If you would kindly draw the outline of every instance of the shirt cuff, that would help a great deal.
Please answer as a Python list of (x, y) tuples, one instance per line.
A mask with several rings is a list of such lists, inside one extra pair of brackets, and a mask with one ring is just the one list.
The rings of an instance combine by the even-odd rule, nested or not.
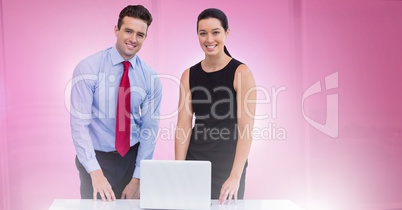
[(136, 165), (133, 175), (133, 179), (134, 178), (140, 179), (140, 166), (138, 165)]
[(101, 168), (96, 158), (95, 157), (83, 163), (81, 163), (84, 167), (88, 173), (89, 173), (95, 170), (101, 169)]

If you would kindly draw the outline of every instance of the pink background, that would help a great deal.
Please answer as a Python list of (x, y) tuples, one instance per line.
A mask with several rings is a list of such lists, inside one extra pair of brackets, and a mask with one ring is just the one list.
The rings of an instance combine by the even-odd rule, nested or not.
[[(139, 55), (162, 75), (163, 89), (162, 113), (167, 117), (161, 121), (161, 132), (165, 135), (158, 138), (154, 159), (174, 159), (173, 135), (178, 97), (177, 80), (183, 71), (203, 58), (196, 34), (196, 17), (204, 8), (213, 7), (221, 8), (228, 15), (231, 32), (226, 45), (234, 57), (246, 63), (252, 70), (259, 88), (257, 114), (269, 118), (256, 120), (256, 130), (265, 131), (264, 135), (256, 135), (250, 152), (245, 199), (287, 199), (309, 209), (361, 210), (402, 208), (402, 110), (402, 38), (402, 1), (362, 0), (290, 0), (286, 1), (228, 0), (206, 0), (202, 1), (176, 0), (126, 1), (0, 0), (0, 164), (0, 210), (48, 209), (55, 198), (79, 198), (79, 179), (74, 163), (75, 152), (70, 134), (68, 104), (68, 84), (75, 66), (80, 60), (93, 53), (111, 46), (116, 42), (113, 31), (120, 10), (128, 4), (144, 4), (154, 16), (147, 39)], [(302, 98), (304, 92), (318, 80), (325, 91), (325, 77), (338, 72), (337, 88), (313, 95), (304, 101), (304, 110), (306, 115), (322, 124), (326, 123), (326, 94), (338, 94), (338, 110), (328, 110), (338, 116), (337, 137), (333, 138), (311, 126), (303, 117)], [(273, 102), (274, 91), (282, 88)]]

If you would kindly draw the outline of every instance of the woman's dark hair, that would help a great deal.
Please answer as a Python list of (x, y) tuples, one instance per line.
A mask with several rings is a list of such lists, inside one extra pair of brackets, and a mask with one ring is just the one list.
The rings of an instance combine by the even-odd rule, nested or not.
[(126, 7), (120, 12), (117, 26), (120, 31), (121, 26), (123, 23), (123, 18), (127, 16), (129, 17), (136, 18), (140, 19), (146, 22), (148, 27), (149, 27), (152, 22), (152, 16), (150, 13), (144, 6), (140, 5), (130, 5)]
[[(227, 17), (224, 12), (216, 8), (209, 8), (207, 9), (206, 9), (199, 14), (197, 21), (197, 33), (198, 31), (198, 25), (200, 20), (211, 18), (215, 18), (219, 20), (225, 32), (227, 31), (229, 27), (228, 25), (228, 21)], [(224, 47), (224, 52), (230, 57), (232, 57), (225, 46)]]

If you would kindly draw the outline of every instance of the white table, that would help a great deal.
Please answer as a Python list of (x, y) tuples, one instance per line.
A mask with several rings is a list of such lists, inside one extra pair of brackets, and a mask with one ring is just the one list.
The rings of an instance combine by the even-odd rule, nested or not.
[[(51, 206), (49, 210), (140, 210), (139, 204), (139, 200), (118, 200), (110, 202), (94, 201), (91, 199), (55, 199)], [(292, 202), (287, 200), (239, 200), (236, 204), (232, 203), (231, 205), (219, 205), (217, 200), (212, 200), (212, 204), (210, 210), (304, 210)]]

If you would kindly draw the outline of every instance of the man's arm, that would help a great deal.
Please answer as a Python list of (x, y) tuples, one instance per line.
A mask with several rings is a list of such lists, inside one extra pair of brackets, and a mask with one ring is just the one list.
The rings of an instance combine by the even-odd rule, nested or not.
[(140, 164), (141, 160), (147, 159), (151, 159), (154, 151), (158, 130), (160, 114), (160, 108), (162, 96), (162, 86), (160, 80), (156, 74), (151, 77), (151, 85), (149, 93), (147, 95), (145, 100), (141, 106), (141, 126), (139, 137), (140, 137), (135, 169), (133, 175), (131, 182), (127, 185), (122, 194), (122, 199), (138, 199), (140, 195), (139, 189), (140, 181)]
[(102, 171), (96, 158), (88, 127), (91, 121), (92, 115), (92, 106), (94, 94), (93, 95), (98, 79), (96, 74), (92, 73), (90, 64), (89, 66), (84, 60), (77, 65), (74, 71), (72, 82), (71, 93), (70, 120), (71, 130), (73, 141), (79, 161), (90, 174), (94, 191), (93, 199), (96, 200), (98, 191), (103, 200), (115, 200), (114, 194), (108, 181), (104, 176)]

